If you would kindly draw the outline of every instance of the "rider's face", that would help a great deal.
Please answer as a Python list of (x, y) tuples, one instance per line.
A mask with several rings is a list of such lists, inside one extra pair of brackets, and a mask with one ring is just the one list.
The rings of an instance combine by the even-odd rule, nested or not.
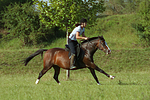
[(84, 26), (82, 27), (86, 27), (87, 23), (85, 22), (81, 24)]

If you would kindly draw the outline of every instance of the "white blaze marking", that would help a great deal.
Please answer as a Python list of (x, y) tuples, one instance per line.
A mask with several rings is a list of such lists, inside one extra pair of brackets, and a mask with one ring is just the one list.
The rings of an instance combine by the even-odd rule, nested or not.
[(106, 41), (105, 40), (105, 44), (110, 51), (111, 52), (110, 48), (108, 46)]

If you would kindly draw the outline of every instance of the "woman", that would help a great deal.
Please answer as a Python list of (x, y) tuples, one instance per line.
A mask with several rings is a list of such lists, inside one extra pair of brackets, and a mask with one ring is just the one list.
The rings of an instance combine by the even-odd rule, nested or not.
[[(68, 44), (71, 50), (71, 56), (70, 65), (70, 69), (73, 69), (77, 67), (74, 65), (75, 63), (76, 50), (77, 44), (78, 44), (77, 39), (83, 39), (87, 40), (89, 38), (87, 37), (86, 37), (84, 33), (85, 29), (83, 28), (85, 28), (87, 24), (87, 20), (83, 18), (82, 18), (80, 22), (80, 24), (76, 24), (75, 26), (77, 27), (75, 28), (74, 29), (69, 36), (68, 40)], [(81, 35), (83, 36), (80, 36)]]

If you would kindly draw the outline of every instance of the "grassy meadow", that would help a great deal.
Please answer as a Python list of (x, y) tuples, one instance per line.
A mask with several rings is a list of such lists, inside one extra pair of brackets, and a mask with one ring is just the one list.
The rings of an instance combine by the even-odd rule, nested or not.
[(64, 48), (65, 42), (65, 38), (59, 38), (48, 45), (39, 44), (39, 45), (27, 47), (23, 46), (19, 39), (13, 39), (7, 42), (1, 41), (0, 44), (0, 100), (150, 100), (150, 47), (147, 47), (141, 42), (136, 34), (136, 30), (131, 26), (138, 21), (136, 15), (130, 14), (132, 15), (117, 15), (104, 17), (98, 19), (97, 24), (93, 28), (87, 29), (85, 34), (89, 37), (94, 37), (99, 35), (103, 35), (108, 45), (112, 49), (112, 54), (106, 56), (103, 52), (99, 50), (95, 53), (94, 58), (95, 64), (108, 73), (112, 75), (116, 76), (115, 79), (111, 80), (104, 75), (96, 71), (97, 76), (101, 84), (102, 85), (97, 85), (89, 70), (88, 69), (84, 69), (73, 71), (71, 71), (70, 79), (66, 80), (66, 72), (62, 68), (60, 73), (59, 78), (61, 85), (58, 85), (53, 78), (54, 70), (50, 69), (41, 79), (39, 84), (35, 86), (35, 82), (37, 78), (39, 73), (43, 69), (42, 63), (42, 59), (40, 55), (31, 60), (27, 66), (24, 66), (22, 61), (31, 54), (37, 50), (41, 48), (47, 48), (60, 47)]

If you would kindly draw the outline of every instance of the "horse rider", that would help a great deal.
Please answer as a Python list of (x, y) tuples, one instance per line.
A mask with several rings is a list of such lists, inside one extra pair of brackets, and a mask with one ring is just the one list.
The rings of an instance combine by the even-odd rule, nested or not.
[(77, 39), (83, 39), (87, 40), (88, 38), (87, 36), (86, 38), (84, 31), (85, 33), (85, 28), (87, 24), (87, 20), (84, 18), (83, 17), (80, 21), (80, 25), (79, 23), (74, 26), (76, 26), (70, 34), (68, 40), (68, 44), (71, 50), (71, 56), (70, 65), (70, 69), (72, 69), (76, 68), (75, 63), (76, 51), (77, 43), (78, 45)]

